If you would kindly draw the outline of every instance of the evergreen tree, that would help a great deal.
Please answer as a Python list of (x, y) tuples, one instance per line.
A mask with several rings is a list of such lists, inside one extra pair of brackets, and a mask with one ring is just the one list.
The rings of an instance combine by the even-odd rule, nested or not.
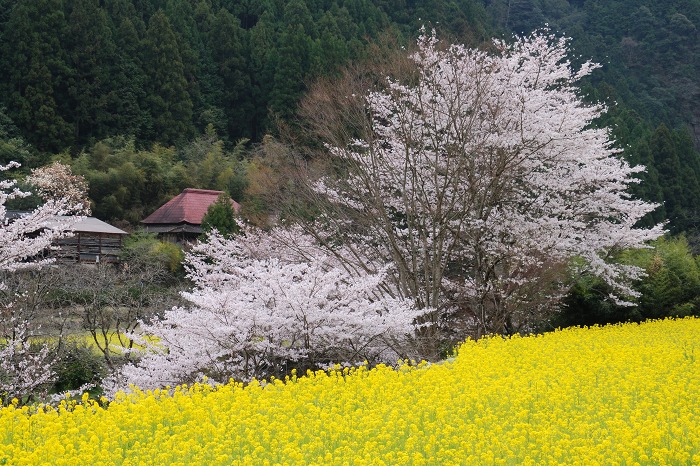
[(184, 76), (187, 82), (187, 91), (190, 97), (195, 115), (200, 114), (203, 106), (199, 78), (201, 58), (199, 53), (203, 48), (202, 39), (196, 23), (194, 11), (190, 0), (167, 0), (164, 11), (172, 26), (177, 42), (178, 50), (182, 60)]
[(220, 194), (215, 202), (208, 207), (207, 212), (203, 218), (201, 226), (204, 233), (207, 234), (216, 229), (223, 237), (227, 238), (240, 233), (240, 228), (235, 219), (235, 213), (231, 199), (227, 193)]
[(105, 5), (115, 47), (114, 59), (108, 66), (111, 85), (111, 90), (107, 97), (107, 106), (113, 118), (114, 124), (113, 134), (127, 135), (138, 138), (140, 142), (149, 145), (154, 141), (146, 140), (146, 130), (151, 125), (149, 112), (146, 103), (146, 87), (147, 77), (141, 65), (141, 41), (145, 35), (146, 27), (140, 14), (136, 10), (133, 2), (129, 0), (105, 0)]
[(262, 2), (255, 0), (236, 0), (229, 10), (240, 19), (241, 27), (245, 30), (250, 30), (255, 26), (263, 10)]
[(69, 34), (61, 0), (19, 0), (11, 11), (4, 29), (0, 50), (2, 57), (2, 91), (10, 116), (28, 141), (41, 150), (58, 152), (72, 143), (72, 128), (65, 118), (65, 114), (70, 108), (67, 85), (72, 70), (68, 66), (65, 50), (60, 41)]
[(320, 35), (314, 44), (315, 55), (319, 59), (312, 63), (312, 73), (317, 76), (321, 76), (331, 74), (341, 65), (347, 62), (349, 58), (349, 51), (347, 42), (345, 41), (334, 17), (330, 12), (326, 12), (321, 19), (319, 23)]
[(683, 223), (677, 227), (679, 232), (687, 232), (689, 236), (696, 237), (700, 234), (700, 209), (699, 205), (700, 195), (700, 156), (694, 147), (692, 138), (688, 130), (681, 130), (679, 131), (674, 131), (674, 142), (681, 167), (681, 178), (679, 181), (682, 187)]
[(108, 106), (111, 89), (110, 64), (116, 61), (115, 50), (105, 11), (100, 8), (97, 0), (73, 0), (70, 16), (70, 32), (67, 47), (71, 64), (74, 72), (69, 82), (69, 91), (73, 108), (72, 119), (76, 143), (84, 144), (90, 139), (102, 139), (118, 128), (115, 127), (115, 118)]
[(147, 104), (150, 114), (152, 125), (150, 140), (170, 144), (186, 140), (193, 135), (194, 129), (192, 121), (193, 111), (192, 101), (187, 90), (188, 86), (181, 57), (178, 48), (176, 36), (166, 15), (162, 10), (158, 10), (150, 19), (144, 42), (143, 66), (149, 80), (147, 86)]
[(221, 106), (226, 116), (227, 123), (226, 132), (231, 140), (235, 140), (244, 137), (251, 137), (252, 129), (252, 124), (250, 116), (253, 112), (254, 106), (249, 92), (250, 86), (249, 72), (246, 61), (243, 40), (244, 30), (240, 27), (239, 20), (225, 9), (221, 9), (215, 17), (209, 40), (209, 47), (222, 85)]
[(641, 140), (634, 149), (626, 152), (635, 152), (632, 158), (634, 165), (642, 165), (646, 167), (646, 170), (636, 175), (640, 182), (632, 186), (630, 190), (634, 195), (641, 199), (659, 204), (659, 206), (654, 211), (650, 213), (641, 221), (641, 225), (648, 227), (658, 224), (666, 220), (666, 208), (664, 204), (664, 193), (659, 180), (659, 174), (655, 166), (653, 155), (646, 140)]
[(66, 147), (70, 140), (71, 127), (59, 114), (52, 87), (52, 75), (49, 69), (38, 56), (33, 56), (31, 60), (31, 66), (26, 77), (26, 85), (21, 100), (21, 105), (17, 120), (26, 132), (28, 138), (39, 150), (56, 152)]
[(254, 109), (251, 116), (251, 135), (254, 140), (258, 140), (262, 138), (268, 125), (268, 109), (273, 87), (276, 67), (279, 58), (275, 46), (276, 37), (275, 22), (273, 15), (269, 10), (265, 10), (254, 28), (251, 29), (249, 45), (250, 61), (251, 96)]
[(115, 129), (113, 133), (136, 137), (143, 142), (151, 143), (153, 141), (147, 140), (146, 132), (151, 123), (149, 111), (146, 104), (147, 82), (147, 77), (141, 65), (139, 57), (141, 49), (140, 45), (141, 41), (136, 24), (140, 22), (139, 18), (126, 16), (116, 20), (120, 21), (114, 26), (117, 52), (115, 59), (110, 68), (111, 72), (112, 89), (108, 97), (108, 106), (114, 118)]
[(659, 175), (659, 181), (662, 188), (665, 207), (670, 224), (671, 231), (677, 233), (680, 229), (684, 222), (683, 199), (683, 189), (681, 183), (682, 177), (680, 160), (676, 151), (671, 131), (666, 126), (662, 124), (655, 131), (652, 137), (650, 146), (656, 165)]
[(210, 1), (202, 0), (195, 6), (194, 16), (201, 37), (199, 55), (198, 77), (201, 100), (201, 107), (195, 111), (195, 121), (198, 128), (212, 125), (223, 138), (227, 138), (227, 122), (222, 105), (224, 89), (224, 84), (217, 70), (217, 66), (212, 55), (212, 51), (210, 46), (211, 38), (214, 28), (215, 15)]
[(311, 60), (310, 50), (311, 46), (310, 38), (306, 34), (302, 24), (288, 26), (280, 38), (279, 58), (277, 63), (277, 67), (274, 77), (274, 86), (271, 93), (270, 109), (276, 116), (287, 119), (293, 116), (299, 99), (305, 88), (305, 81)]
[(506, 26), (517, 33), (524, 34), (543, 26), (545, 22), (540, 6), (536, 0), (508, 0), (508, 13)]
[(315, 23), (311, 13), (308, 8), (304, 0), (289, 0), (284, 7), (283, 18), (284, 24), (293, 26), (302, 25), (305, 35), (311, 38), (316, 38), (317, 32)]

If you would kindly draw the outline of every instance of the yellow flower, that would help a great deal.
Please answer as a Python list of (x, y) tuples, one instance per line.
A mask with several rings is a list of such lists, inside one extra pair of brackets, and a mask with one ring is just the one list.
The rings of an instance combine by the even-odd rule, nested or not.
[(465, 342), (450, 361), (434, 364), (401, 361), (395, 368), (384, 366), (315, 371), (274, 380), (265, 385), (233, 383), (215, 388), (202, 383), (165, 390), (119, 394), (113, 402), (90, 400), (86, 393), (79, 400), (62, 401), (57, 408), (43, 407), (17, 409), (18, 401), (0, 410), (0, 464), (277, 464), (572, 464), (700, 464), (700, 363), (687, 355), (700, 353), (700, 319), (682, 319), (584, 329), (567, 329), (533, 337), (493, 338)]

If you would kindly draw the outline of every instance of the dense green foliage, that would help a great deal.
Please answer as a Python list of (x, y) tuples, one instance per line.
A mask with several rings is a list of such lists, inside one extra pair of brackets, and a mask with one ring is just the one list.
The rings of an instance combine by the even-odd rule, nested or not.
[(184, 260), (184, 253), (180, 245), (173, 243), (160, 241), (155, 234), (137, 230), (131, 234), (125, 239), (120, 259), (123, 263), (132, 264), (137, 268), (145, 268), (142, 263), (155, 267), (159, 272), (163, 272), (163, 280), (158, 285), (166, 286), (177, 282), (184, 274), (183, 264)]
[(314, 77), (331, 73), (349, 60), (363, 56), (367, 41), (389, 31), (397, 36), (415, 35), (422, 19), (446, 24), (450, 31), (484, 40), (485, 11), (478, 0), (421, 2), (353, 0), (234, 1), (230, 0), (66, 0), (7, 0), (0, 2), (0, 64), (5, 71), (0, 77), (0, 103), (26, 140), (43, 152), (74, 151), (105, 138), (124, 135), (133, 137), (139, 146), (147, 147), (156, 142), (166, 145), (187, 142), (210, 123), (229, 142), (243, 137), (259, 140), (269, 128), (271, 119), (292, 117), (298, 99)]
[(675, 239), (661, 239), (655, 242), (652, 249), (625, 251), (616, 259), (624, 263), (641, 267), (645, 270), (647, 276), (635, 284), (634, 289), (641, 294), (635, 306), (619, 306), (610, 298), (611, 288), (598, 278), (587, 275), (579, 277), (566, 299), (562, 313), (552, 321), (553, 326), (587, 325), (633, 321), (639, 322), (648, 319), (700, 315), (700, 256), (693, 256), (687, 241), (683, 236)]
[[(571, 38), (577, 55), (605, 64), (584, 87), (593, 99), (611, 104), (610, 113), (601, 124), (612, 126), (615, 138), (631, 161), (649, 166), (635, 195), (663, 204), (647, 223), (668, 219), (672, 233), (685, 232), (695, 250), (700, 220), (694, 201), (700, 194), (700, 166), (696, 149), (700, 125), (698, 73), (700, 52), (696, 26), (700, 20), (700, 0), (674, 0), (667, 2), (620, 0), (434, 0), (419, 2), (403, 0), (142, 0), (5, 0), (0, 2), (0, 63), (6, 72), (0, 75), (0, 163), (13, 159), (35, 166), (46, 162), (46, 153), (95, 151), (95, 142), (126, 136), (136, 151), (163, 152), (151, 145), (184, 147), (210, 126), (226, 148), (243, 138), (256, 143), (279, 122), (294, 122), (296, 105), (312, 80), (336, 73), (345, 63), (365, 57), (369, 42), (405, 44), (424, 23), (436, 25), (444, 34), (474, 44), (496, 34), (529, 32), (546, 24)], [(140, 154), (131, 161), (135, 169), (117, 184), (136, 192), (127, 195), (111, 182), (94, 189), (97, 217), (138, 221), (149, 207), (173, 195), (182, 184), (146, 194), (139, 185), (154, 173), (142, 165)], [(239, 169), (235, 187), (223, 187), (239, 201), (246, 181)], [(171, 159), (191, 169), (199, 160), (178, 157)], [(92, 163), (91, 169), (104, 172), (117, 169)], [(198, 187), (217, 187), (212, 181)]]
[(107, 139), (88, 148), (72, 161), (73, 173), (85, 176), (90, 186), (89, 196), (93, 202), (93, 214), (97, 217), (113, 221), (122, 220), (135, 225), (165, 202), (181, 192), (184, 188), (193, 187), (226, 191), (236, 200), (241, 200), (245, 188), (248, 162), (242, 159), (240, 146), (235, 147), (229, 151), (225, 150), (223, 142), (212, 133), (200, 137), (178, 149), (155, 145), (149, 150), (137, 149), (133, 140), (121, 138)]
[(659, 243), (657, 252), (622, 258), (644, 266), (650, 275), (638, 288), (644, 295), (638, 308), (619, 308), (607, 299), (608, 291), (599, 281), (581, 277), (567, 300), (578, 315), (562, 314), (560, 324), (604, 322), (698, 313), (697, 262), (691, 256), (700, 252), (700, 105), (700, 44), (697, 27), (700, 23), (700, 0), (422, 0), (0, 0), (0, 165), (16, 159), (28, 170), (58, 158), (87, 179), (95, 217), (132, 227), (187, 186), (221, 190), (243, 204), (242, 214), (263, 225), (267, 214), (280, 206), (291, 189), (277, 141), (264, 137), (280, 128), (295, 130), (297, 104), (315, 78), (336, 75), (346, 63), (367, 58), (370, 44), (406, 45), (424, 23), (438, 27), (441, 37), (454, 37), (471, 45), (484, 43), (490, 36), (526, 33), (548, 24), (556, 32), (570, 36), (577, 60), (590, 59), (604, 66), (582, 84), (591, 101), (605, 102), (610, 109), (600, 124), (610, 127), (616, 143), (630, 162), (647, 166), (632, 194), (660, 205), (644, 222), (649, 226), (665, 220), (672, 235), (684, 234), (687, 243)]
[(106, 368), (100, 356), (84, 343), (75, 340), (67, 339), (67, 341), (61, 340), (61, 347), (56, 350), (57, 360), (54, 365), (54, 369), (56, 372), (56, 380), (51, 390), (53, 393), (62, 393), (68, 390), (77, 390), (89, 384), (98, 384), (104, 376), (106, 372)]
[[(648, 166), (635, 195), (663, 204), (647, 223), (668, 219), (672, 233), (685, 232), (696, 252), (700, 216), (693, 201), (700, 196), (700, 167), (697, 150), (700, 131), (700, 88), (696, 78), (700, 70), (700, 48), (696, 26), (700, 20), (700, 0), (673, 0), (666, 2), (619, 0), (434, 0), (418, 2), (406, 0), (104, 0), (4, 0), (0, 2), (0, 63), (5, 72), (0, 75), (0, 164), (15, 159), (30, 167), (45, 164), (49, 155), (68, 151), (73, 155), (99, 153), (108, 138), (127, 138), (133, 147), (129, 158), (123, 152), (107, 166), (93, 159), (88, 167), (81, 161), (81, 174), (93, 170), (90, 179), (97, 217), (135, 222), (198, 176), (186, 178), (200, 162), (201, 153), (182, 159), (181, 149), (210, 127), (227, 150), (242, 139), (256, 143), (280, 123), (294, 123), (297, 103), (313, 79), (334, 74), (346, 63), (366, 57), (369, 43), (405, 44), (425, 23), (437, 26), (443, 34), (475, 45), (495, 34), (525, 33), (548, 24), (556, 31), (570, 36), (576, 55), (604, 64), (583, 87), (592, 99), (610, 104), (610, 113), (601, 123), (612, 127), (616, 139), (630, 161)], [(222, 179), (197, 185), (227, 190), (237, 200), (242, 200), (246, 182), (245, 171), (238, 167), (229, 187)], [(151, 154), (160, 159), (158, 177), (170, 179), (170, 187), (156, 180), (151, 192), (144, 192), (142, 184), (153, 185), (154, 162)], [(162, 157), (171, 145), (180, 148), (167, 164), (174, 172), (164, 174)], [(111, 180), (96, 187), (111, 172)]]
[(235, 212), (230, 197), (224, 193), (219, 195), (216, 201), (210, 205), (202, 220), (202, 229), (205, 234), (215, 230), (225, 237), (229, 237), (240, 232), (240, 228), (235, 219)]

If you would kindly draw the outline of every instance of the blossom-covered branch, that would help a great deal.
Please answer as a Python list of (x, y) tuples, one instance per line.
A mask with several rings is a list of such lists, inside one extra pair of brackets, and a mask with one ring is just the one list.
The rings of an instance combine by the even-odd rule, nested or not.
[[(8, 218), (6, 203), (12, 199), (29, 196), (27, 192), (20, 190), (13, 179), (1, 179), (0, 184), (0, 270), (10, 271), (28, 267), (37, 267), (49, 261), (36, 258), (41, 252), (50, 249), (54, 241), (69, 234), (72, 226), (79, 218), (58, 218), (73, 213), (82, 213), (85, 209), (81, 201), (76, 203), (74, 197), (62, 197), (58, 195), (60, 191), (60, 182), (56, 179), (57, 184), (52, 189), (52, 194), (43, 204), (32, 211), (12, 219)], [(0, 166), (0, 174), (20, 165), (12, 161), (9, 165)]]
[[(282, 374), (296, 366), (313, 367), (330, 363), (357, 363), (362, 361), (395, 363), (402, 354), (397, 351), (403, 341), (414, 332), (416, 320), (422, 313), (408, 300), (380, 297), (376, 290), (385, 277), (384, 271), (375, 274), (351, 275), (333, 259), (319, 253), (303, 261), (295, 252), (285, 252), (273, 233), (248, 231), (248, 235), (227, 239), (215, 232), (209, 236), (207, 242), (198, 244), (187, 257), (189, 275), (196, 287), (183, 295), (192, 305), (166, 311), (163, 319), (142, 326), (142, 331), (156, 340), (138, 364), (123, 367), (121, 386), (132, 383), (142, 388), (152, 388), (196, 380), (205, 375), (215, 382), (225, 382), (231, 377), (241, 380)], [(312, 244), (309, 238), (299, 238), (300, 243)], [(247, 244), (248, 240), (256, 242), (250, 248)]]
[(342, 176), (321, 178), (312, 188), (327, 199), (326, 206), (336, 206), (327, 217), (326, 245), (342, 238), (346, 245), (379, 262), (394, 264), (393, 281), (398, 294), (464, 323), (472, 334), (526, 330), (546, 309), (553, 309), (566, 289), (566, 270), (575, 262), (613, 285), (621, 302), (634, 297), (629, 281), (640, 276), (641, 270), (607, 262), (606, 257), (615, 249), (640, 247), (663, 233), (662, 225), (649, 229), (634, 228), (637, 222), (657, 206), (631, 197), (627, 189), (644, 167), (632, 167), (621, 157), (607, 131), (593, 123), (606, 109), (582, 101), (576, 83), (598, 67), (590, 62), (575, 70), (568, 59), (567, 40), (542, 31), (509, 43), (495, 40), (493, 52), (440, 43), (434, 34), (422, 34), (406, 66), (391, 68), (370, 90), (339, 96), (330, 88), (319, 87), (307, 102), (308, 117)]

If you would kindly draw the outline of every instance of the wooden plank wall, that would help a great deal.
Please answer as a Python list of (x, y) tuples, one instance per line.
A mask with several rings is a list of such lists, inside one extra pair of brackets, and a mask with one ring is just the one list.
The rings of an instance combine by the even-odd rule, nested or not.
[(120, 253), (122, 246), (122, 235), (103, 233), (94, 233), (76, 232), (72, 237), (62, 239), (57, 242), (58, 248), (50, 254), (58, 260), (68, 262), (90, 262), (92, 263), (105, 261), (110, 262), (118, 262)]

